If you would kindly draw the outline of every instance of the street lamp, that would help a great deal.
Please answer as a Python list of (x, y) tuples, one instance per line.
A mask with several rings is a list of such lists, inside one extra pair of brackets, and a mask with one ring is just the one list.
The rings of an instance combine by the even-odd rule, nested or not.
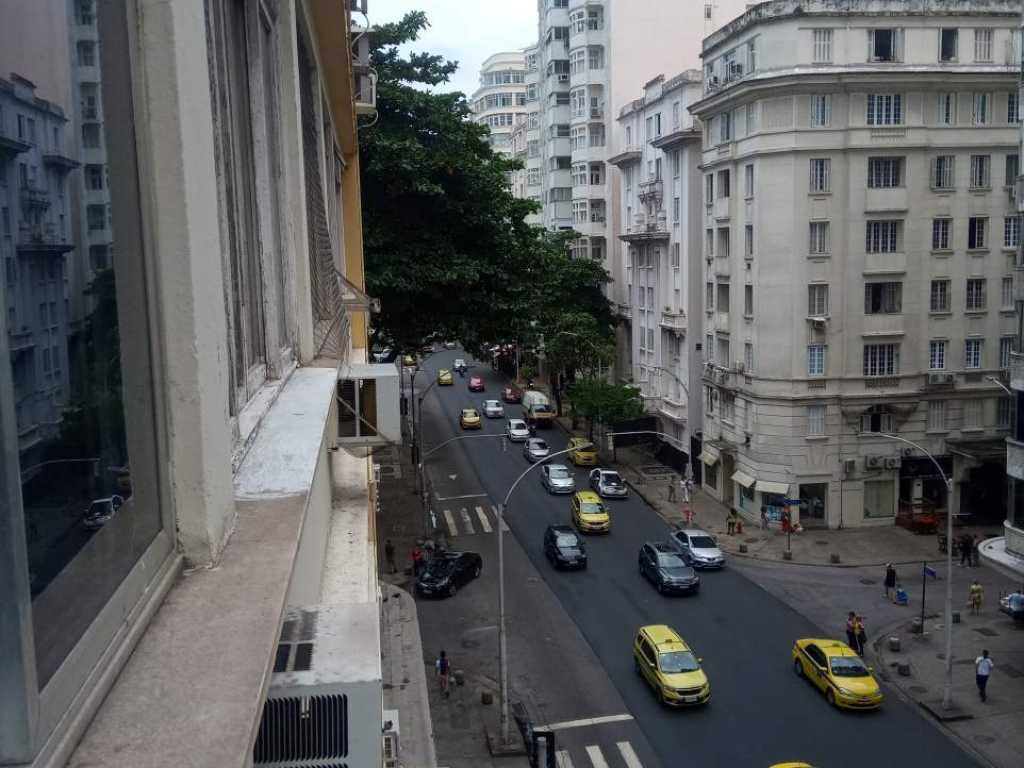
[(880, 437), (897, 441), (910, 445), (925, 454), (932, 462), (943, 478), (947, 489), (947, 530), (946, 534), (947, 544), (946, 548), (947, 558), (947, 578), (945, 604), (945, 678), (942, 705), (943, 710), (951, 709), (952, 704), (951, 696), (952, 680), (952, 601), (953, 597), (952, 586), (952, 549), (953, 537), (952, 514), (953, 481), (944, 471), (934, 456), (920, 445), (910, 440), (893, 434), (878, 432), (865, 433), (861, 432), (860, 436)]
[(1013, 392), (995, 376), (986, 376), (985, 380), (990, 382), (994, 384), (1004, 391), (1008, 396), (1013, 397)]

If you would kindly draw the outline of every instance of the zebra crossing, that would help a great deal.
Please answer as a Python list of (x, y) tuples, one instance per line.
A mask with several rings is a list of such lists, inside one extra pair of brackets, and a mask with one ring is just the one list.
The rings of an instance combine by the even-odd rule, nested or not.
[[(473, 505), (456, 508), (445, 508), (442, 512), (441, 519), (449, 539), (467, 535), (492, 534), (498, 526), (498, 509), (493, 505)], [(503, 533), (509, 531), (509, 526), (503, 520), (501, 524)]]
[(569, 749), (557, 749), (555, 755), (555, 761), (558, 768), (621, 768), (643, 768), (642, 764), (629, 741), (617, 741), (614, 750), (609, 749), (609, 755), (606, 760), (604, 751), (600, 745), (592, 744), (585, 747), (582, 755), (578, 755), (579, 762), (575, 763)]

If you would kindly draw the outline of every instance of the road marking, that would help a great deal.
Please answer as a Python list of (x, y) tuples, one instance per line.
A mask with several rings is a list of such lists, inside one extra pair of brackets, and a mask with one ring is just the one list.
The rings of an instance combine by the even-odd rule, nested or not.
[(632, 747), (630, 742), (626, 741), (621, 741), (616, 743), (621, 755), (628, 768), (643, 768), (639, 759)]
[(599, 746), (595, 745), (588, 745), (586, 749), (587, 754), (594, 768), (608, 768), (608, 764), (605, 760)]
[(618, 715), (612, 715), (558, 722), (541, 726), (533, 726), (538, 729), (561, 730), (571, 728), (599, 725), (608, 723), (632, 720), (633, 716), (629, 714), (620, 714)]
[(478, 498), (486, 498), (488, 494), (482, 493), (443, 497), (440, 494), (435, 492), (436, 499), (439, 501), (460, 500)]
[(449, 531), (450, 537), (456, 537), (458, 533), (453, 515), (450, 509), (444, 509), (444, 515)]
[(476, 506), (475, 509), (484, 533), (492, 533), (493, 530), (481, 506)]
[(507, 532), (510, 530), (507, 524), (504, 520), (503, 516), (499, 516), (497, 507), (492, 505), (491, 509), (496, 519), (500, 519), (501, 529), (503, 532)]
[(467, 535), (474, 535), (475, 531), (469, 514), (466, 508), (463, 507), (460, 511), (461, 518), (462, 518)]
[(574, 768), (573, 762), (567, 750), (560, 750), (556, 752), (556, 764), (557, 768)]

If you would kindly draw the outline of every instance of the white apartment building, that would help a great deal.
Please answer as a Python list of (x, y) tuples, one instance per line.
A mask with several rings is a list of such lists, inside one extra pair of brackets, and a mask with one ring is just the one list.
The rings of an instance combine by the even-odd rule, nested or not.
[(503, 154), (513, 153), (512, 136), (515, 127), (526, 119), (526, 66), (524, 53), (520, 51), (494, 53), (483, 62), (480, 72), (480, 85), (470, 99), (474, 122), (488, 126), (490, 130), (490, 144), (494, 150)]
[[(526, 97), (526, 119), (518, 123), (513, 130), (512, 139), (512, 153), (521, 162), (523, 167), (513, 173), (512, 191), (517, 198), (530, 200), (539, 206), (541, 202), (541, 187), (542, 171), (540, 155), (540, 111), (538, 97), (538, 88), (539, 76), (537, 47), (535, 46), (524, 49)], [(541, 215), (539, 211), (526, 217), (526, 223), (539, 227), (543, 221)]]
[[(1004, 511), (1003, 438), (1011, 424), (1012, 404), (998, 385), (1006, 375), (1016, 332), (1012, 269), (1021, 231), (1013, 192), (1019, 164), (1018, 3), (1002, 0), (961, 3), (882, 0), (852, 4), (835, 0), (780, 0), (760, 4), (703, 41), (705, 97), (691, 108), (703, 125), (704, 223), (704, 488), (755, 520), (762, 509), (777, 520), (788, 505), (801, 524), (834, 527), (925, 522), (930, 512), (972, 514), (974, 520)], [(896, 434), (926, 449), (953, 480), (952, 498), (925, 452), (880, 434)]]
[(625, 149), (607, 161), (618, 168), (621, 178), (620, 219), (625, 225), (618, 238), (625, 244), (624, 293), (628, 302), (619, 306), (620, 315), (629, 319), (619, 340), (620, 366), (639, 385), (647, 410), (659, 418), (659, 430), (673, 439), (664, 441), (679, 453), (679, 465), (700, 453), (699, 433), (702, 421), (701, 343), (703, 337), (701, 235), (703, 216), (700, 163), (702, 133), (687, 108), (702, 97), (701, 70), (690, 70), (668, 80), (661, 75), (645, 85), (642, 97), (622, 108), (617, 120)]

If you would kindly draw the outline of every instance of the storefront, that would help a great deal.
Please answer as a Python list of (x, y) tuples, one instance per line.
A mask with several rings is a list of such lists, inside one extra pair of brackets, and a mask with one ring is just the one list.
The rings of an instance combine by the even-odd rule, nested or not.
[(829, 487), (828, 482), (815, 482), (813, 483), (800, 483), (799, 488), (799, 522), (804, 527), (825, 527), (828, 523), (828, 506), (827, 506)]

